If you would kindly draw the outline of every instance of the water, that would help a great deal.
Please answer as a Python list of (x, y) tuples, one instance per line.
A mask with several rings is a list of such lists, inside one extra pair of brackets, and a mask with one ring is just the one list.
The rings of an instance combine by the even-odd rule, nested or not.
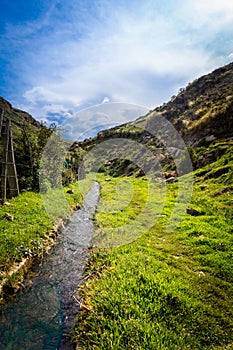
[(71, 342), (69, 334), (74, 324), (74, 319), (78, 311), (79, 307), (73, 296), (78, 286), (82, 281), (82, 275), (86, 260), (88, 256), (87, 249), (91, 242), (93, 231), (93, 224), (92, 220), (98, 200), (99, 194), (99, 185), (95, 182), (86, 197), (82, 208), (73, 214), (71, 222), (66, 226), (56, 244), (38, 267), (34, 271), (35, 275), (30, 286), (20, 292), (0, 310), (0, 349), (3, 350), (70, 350), (75, 348)]

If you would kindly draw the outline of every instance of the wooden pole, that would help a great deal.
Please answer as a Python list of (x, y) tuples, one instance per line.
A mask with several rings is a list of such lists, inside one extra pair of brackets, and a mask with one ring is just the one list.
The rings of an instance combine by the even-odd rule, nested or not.
[(3, 118), (4, 112), (3, 108), (0, 108), (0, 134), (1, 136), (1, 132), (3, 123)]
[(2, 158), (2, 173), (1, 177), (2, 183), (1, 189), (2, 201), (5, 202), (6, 200), (7, 179), (8, 158), (8, 154), (9, 138), (9, 120), (7, 119), (5, 123), (5, 126), (2, 127), (2, 139), (3, 143)]
[(15, 161), (14, 154), (13, 142), (12, 135), (11, 124), (9, 121), (9, 133), (8, 152), (8, 161), (7, 176), (10, 189), (11, 196), (14, 197), (19, 195), (19, 190), (17, 174)]
[(7, 180), (8, 182), (11, 196), (13, 197), (19, 195), (19, 190), (18, 181), (15, 162), (13, 145), (11, 125), (10, 120), (6, 119), (4, 123), (2, 121), (2, 129), (1, 131), (3, 148), (2, 153), (2, 170), (1, 181), (2, 179), (1, 188), (1, 193), (2, 199), (3, 204), (6, 200), (7, 194)]

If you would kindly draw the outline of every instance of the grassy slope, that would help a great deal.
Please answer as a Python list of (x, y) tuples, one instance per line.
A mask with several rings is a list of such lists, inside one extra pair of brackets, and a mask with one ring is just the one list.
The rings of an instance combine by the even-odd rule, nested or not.
[[(166, 223), (174, 205), (178, 184), (169, 184), (163, 213), (167, 215), (160, 218), (152, 229), (130, 244), (111, 249), (93, 249), (87, 272), (90, 276), (82, 290), (83, 306), (77, 320), (77, 324), (74, 338), (82, 349), (188, 349), (229, 349), (233, 347), (232, 330), (233, 325), (232, 288), (233, 268), (232, 257), (232, 191), (217, 196), (213, 195), (230, 185), (232, 173), (223, 174), (216, 179), (216, 170), (224, 167), (226, 160), (220, 159), (196, 173), (191, 207), (200, 211), (202, 215), (194, 217), (186, 214), (180, 226), (172, 233), (166, 233)], [(131, 204), (122, 211), (113, 211), (106, 214), (100, 211), (102, 205), (101, 201), (96, 216), (97, 224), (102, 231), (107, 227), (119, 225), (124, 214), (125, 221), (132, 219), (132, 212), (143, 206), (147, 195), (147, 182), (133, 177), (124, 180), (130, 181), (136, 190)], [(108, 199), (111, 206), (117, 201), (113, 188), (124, 178), (112, 178), (110, 182), (101, 181), (101, 198)], [(140, 187), (140, 196), (136, 191)]]

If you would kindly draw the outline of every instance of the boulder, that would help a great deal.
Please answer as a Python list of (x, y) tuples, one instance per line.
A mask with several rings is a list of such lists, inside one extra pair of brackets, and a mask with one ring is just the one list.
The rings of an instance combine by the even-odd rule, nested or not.
[(216, 193), (212, 196), (213, 198), (217, 197), (226, 193), (233, 192), (233, 188), (231, 187), (227, 187), (225, 188), (224, 188), (218, 192)]
[(4, 218), (5, 218), (9, 221), (13, 221), (14, 220), (14, 216), (10, 215), (12, 214), (6, 213), (5, 212)]
[(171, 177), (166, 179), (166, 183), (173, 183), (178, 182), (178, 179), (175, 177)]
[(200, 214), (202, 213), (197, 210), (191, 208), (187, 208), (186, 210), (187, 214), (191, 215), (192, 216), (197, 216), (202, 215)]
[(104, 164), (106, 166), (110, 166), (111, 165), (111, 161), (106, 160)]
[(164, 175), (165, 179), (173, 178), (177, 176), (177, 172), (175, 171), (166, 171), (168, 172), (164, 172)]

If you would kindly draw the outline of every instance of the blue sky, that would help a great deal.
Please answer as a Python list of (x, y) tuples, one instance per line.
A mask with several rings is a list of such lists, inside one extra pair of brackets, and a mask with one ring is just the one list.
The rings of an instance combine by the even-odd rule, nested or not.
[[(70, 119), (80, 110), (98, 104), (117, 102), (141, 106), (152, 109), (168, 100), (190, 81), (220, 66), (233, 61), (233, 0), (124, 0), (18, 0), (12, 1), (0, 0), (0, 95), (8, 100), (16, 107), (26, 110), (39, 120), (58, 121)], [(122, 121), (120, 117), (114, 116), (113, 124)], [(131, 114), (126, 114), (125, 121), (132, 118)]]

